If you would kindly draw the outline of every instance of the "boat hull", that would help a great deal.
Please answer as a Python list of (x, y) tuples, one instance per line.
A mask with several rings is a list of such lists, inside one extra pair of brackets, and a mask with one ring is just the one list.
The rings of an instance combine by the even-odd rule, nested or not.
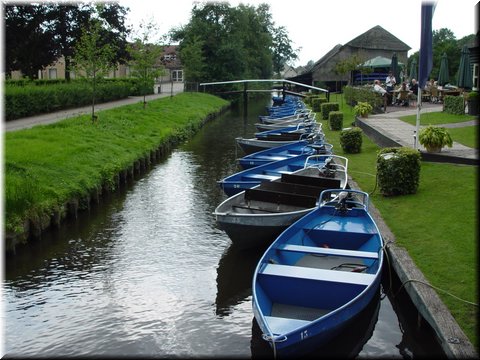
[[(309, 213), (286, 229), (263, 254), (255, 270), (252, 285), (254, 315), (265, 340), (269, 341), (277, 355), (300, 355), (310, 352), (328, 341), (349, 325), (358, 314), (367, 307), (379, 291), (383, 261), (383, 242), (377, 226), (368, 212), (368, 207), (362, 207), (352, 200), (350, 206), (339, 206), (343, 203), (324, 204), (322, 198), (324, 191), (320, 198), (322, 205)], [(361, 193), (354, 190), (338, 190), (339, 194)], [(368, 198), (368, 194), (362, 193), (364, 198)]]

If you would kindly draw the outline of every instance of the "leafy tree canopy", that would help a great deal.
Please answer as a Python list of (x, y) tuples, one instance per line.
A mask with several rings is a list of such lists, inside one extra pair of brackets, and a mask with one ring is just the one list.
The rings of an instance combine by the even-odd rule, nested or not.
[(268, 4), (261, 4), (257, 7), (241, 4), (236, 7), (232, 7), (226, 2), (194, 4), (190, 22), (183, 27), (171, 31), (170, 35), (173, 41), (179, 41), (179, 50), (185, 70), (185, 78), (190, 81), (222, 81), (253, 78), (271, 78), (275, 64), (283, 64), (287, 61), (295, 58), (296, 54), (291, 48), (289, 39), (284, 28), (274, 28)]

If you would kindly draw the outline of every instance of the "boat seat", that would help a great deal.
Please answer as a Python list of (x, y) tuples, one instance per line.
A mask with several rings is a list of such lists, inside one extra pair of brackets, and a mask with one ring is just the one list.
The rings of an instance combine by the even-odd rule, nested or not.
[(292, 183), (288, 183), (275, 180), (276, 181), (266, 182), (262, 183), (258, 189), (289, 193), (294, 194), (298, 194), (302, 195), (311, 196), (318, 198), (321, 192), (327, 188), (323, 187), (318, 187), (306, 185)]
[(312, 208), (316, 206), (317, 198), (312, 196), (272, 191), (266, 189), (256, 188), (249, 188), (251, 189), (246, 189), (244, 197), (246, 201), (253, 200), (272, 203), (275, 204), (280, 204), (296, 206), (308, 208)]
[(251, 179), (270, 180), (274, 180), (279, 178), (280, 176), (281, 175), (277, 175), (259, 174), (250, 174), (242, 177), (245, 179)]
[(378, 253), (376, 252), (350, 250), (331, 248), (318, 247), (310, 246), (306, 246), (289, 244), (279, 245), (278, 249), (281, 250), (295, 252), (299, 252), (315, 254), (329, 255), (350, 257), (372, 259), (378, 259)]
[(296, 266), (273, 264), (268, 263), (263, 268), (260, 273), (266, 275), (288, 277), (320, 281), (324, 281), (367, 286), (374, 281), (375, 275), (373, 274), (340, 271)]
[(341, 180), (332, 178), (320, 177), (307, 176), (294, 174), (281, 174), (281, 181), (283, 182), (300, 184), (314, 186), (322, 187), (332, 189), (336, 189), (341, 188)]
[(273, 333), (278, 335), (280, 334), (284, 334), (294, 329), (307, 325), (311, 323), (311, 321), (303, 320), (288, 318), (265, 316), (265, 319)]

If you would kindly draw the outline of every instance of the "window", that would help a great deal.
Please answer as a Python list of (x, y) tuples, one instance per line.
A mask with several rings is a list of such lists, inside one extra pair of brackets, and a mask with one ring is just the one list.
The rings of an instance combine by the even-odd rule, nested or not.
[(171, 80), (174, 81), (182, 82), (183, 80), (183, 70), (172, 70), (171, 75)]
[(480, 64), (477, 63), (473, 64), (473, 87), (476, 88), (477, 88), (479, 80), (479, 65)]
[(55, 68), (51, 68), (49, 69), (48, 70), (48, 78), (51, 79), (57, 79), (57, 69)]

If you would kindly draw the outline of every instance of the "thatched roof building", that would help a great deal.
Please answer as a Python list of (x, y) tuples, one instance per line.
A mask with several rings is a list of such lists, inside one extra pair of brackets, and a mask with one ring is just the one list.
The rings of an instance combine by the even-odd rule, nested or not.
[(399, 61), (406, 64), (408, 57), (408, 51), (412, 48), (406, 44), (380, 26), (377, 25), (369, 30), (353, 39), (344, 45), (339, 44), (334, 47), (320, 59), (315, 64), (309, 72), (298, 76), (292, 79), (292, 80), (313, 85), (317, 84), (323, 87), (327, 87), (333, 90), (340, 84), (348, 82), (350, 74), (335, 74), (335, 68), (336, 64), (349, 58), (356, 55), (364, 61), (380, 56), (390, 59), (395, 51)]

